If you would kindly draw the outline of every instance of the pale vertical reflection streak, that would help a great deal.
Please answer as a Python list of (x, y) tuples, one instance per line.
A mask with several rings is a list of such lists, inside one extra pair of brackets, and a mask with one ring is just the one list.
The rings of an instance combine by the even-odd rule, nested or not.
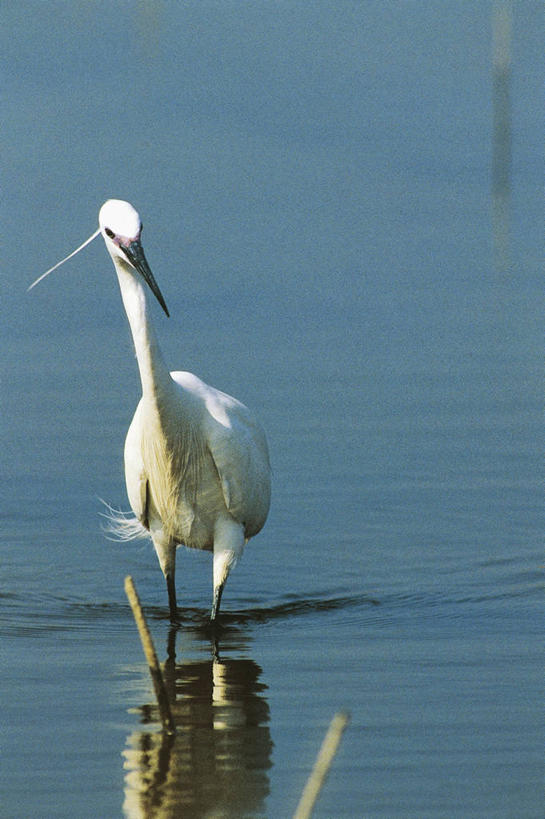
[(493, 91), (492, 166), (491, 194), (492, 202), (492, 223), (495, 267), (498, 272), (507, 272), (510, 265), (510, 206), (512, 150), (510, 89), (511, 63), (512, 12), (509, 0), (498, 0), (493, 4), (492, 17), (492, 87)]

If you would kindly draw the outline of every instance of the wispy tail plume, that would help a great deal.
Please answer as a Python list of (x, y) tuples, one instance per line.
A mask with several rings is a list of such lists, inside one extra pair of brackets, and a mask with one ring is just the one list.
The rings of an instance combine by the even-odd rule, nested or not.
[(126, 541), (149, 538), (149, 532), (132, 513), (125, 513), (118, 509), (113, 508), (109, 503), (99, 498), (107, 510), (99, 514), (106, 520), (102, 527), (105, 534), (109, 539), (117, 541)]

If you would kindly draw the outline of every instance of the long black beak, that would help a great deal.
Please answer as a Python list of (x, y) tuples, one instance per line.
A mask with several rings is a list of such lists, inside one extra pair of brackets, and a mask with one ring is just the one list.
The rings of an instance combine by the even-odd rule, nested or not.
[(169, 312), (163, 297), (145, 257), (143, 249), (139, 240), (135, 240), (127, 246), (121, 244), (120, 246), (131, 264), (142, 276), (157, 299), (167, 316), (169, 318)]

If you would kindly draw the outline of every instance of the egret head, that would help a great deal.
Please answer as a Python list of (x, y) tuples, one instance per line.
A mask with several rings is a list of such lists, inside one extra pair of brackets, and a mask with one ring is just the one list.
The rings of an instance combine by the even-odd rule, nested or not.
[(166, 304), (145, 257), (140, 238), (142, 230), (142, 224), (139, 214), (130, 203), (122, 200), (110, 199), (105, 202), (99, 213), (99, 228), (107, 248), (115, 263), (116, 259), (121, 259), (124, 264), (138, 271), (153, 292), (167, 316), (169, 315)]
[(99, 224), (101, 232), (106, 242), (113, 239), (114, 236), (123, 237), (126, 239), (135, 240), (139, 238), (142, 228), (142, 223), (139, 214), (131, 204), (123, 200), (109, 199), (104, 203), (99, 212)]
[(146, 260), (140, 240), (142, 229), (142, 223), (138, 212), (126, 201), (110, 199), (101, 207), (99, 214), (99, 228), (75, 250), (36, 279), (28, 289), (29, 291), (44, 278), (78, 253), (101, 233), (114, 263), (120, 259), (125, 266), (138, 272), (150, 288), (158, 300), (167, 316), (170, 316), (162, 295)]

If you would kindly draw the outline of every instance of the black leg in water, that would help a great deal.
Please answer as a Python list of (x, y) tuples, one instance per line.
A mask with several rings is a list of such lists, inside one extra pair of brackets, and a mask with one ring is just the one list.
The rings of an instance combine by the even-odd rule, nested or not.
[(176, 596), (175, 579), (174, 572), (170, 573), (167, 573), (166, 578), (169, 607), (170, 618), (171, 622), (175, 622), (177, 619), (177, 603)]
[(223, 589), (225, 584), (223, 584), (217, 588), (214, 593), (214, 597), (211, 611), (210, 620), (212, 622), (214, 622), (219, 612), (221, 600)]

